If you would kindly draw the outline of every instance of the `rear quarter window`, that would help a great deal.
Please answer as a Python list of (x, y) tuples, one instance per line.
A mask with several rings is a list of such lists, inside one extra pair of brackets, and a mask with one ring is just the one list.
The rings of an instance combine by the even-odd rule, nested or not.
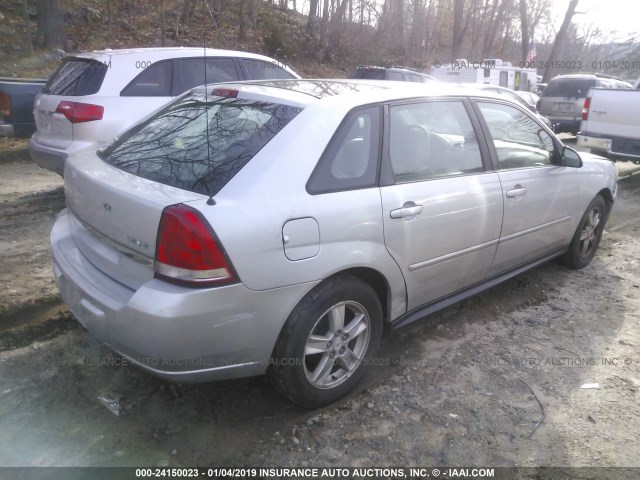
[(211, 97), (207, 99), (200, 93), (194, 92), (173, 102), (145, 122), (130, 130), (117, 140), (98, 153), (104, 161), (124, 171), (164, 184), (206, 195), (215, 195), (277, 134), (303, 109), (297, 107), (257, 101), (231, 98)]
[(43, 89), (43, 93), (52, 95), (73, 96), (83, 96), (95, 94), (100, 90), (108, 68), (106, 64), (95, 60), (76, 58), (70, 58), (64, 60), (52, 76)]
[(293, 79), (296, 77), (276, 63), (267, 62), (262, 60), (246, 59), (240, 58), (240, 62), (249, 80), (283, 79)]

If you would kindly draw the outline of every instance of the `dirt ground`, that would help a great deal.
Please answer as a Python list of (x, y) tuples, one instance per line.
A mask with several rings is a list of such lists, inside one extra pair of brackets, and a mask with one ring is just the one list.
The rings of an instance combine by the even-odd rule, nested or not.
[[(640, 267), (640, 175), (628, 175), (640, 167), (626, 162), (617, 163), (622, 179), (615, 209), (596, 257), (586, 269), (574, 272), (552, 262), (385, 337), (383, 347), (360, 389), (336, 405), (312, 412), (296, 408), (277, 395), (263, 378), (194, 385), (173, 385), (157, 379), (124, 362), (96, 341), (76, 322), (60, 302), (51, 273), (48, 234), (57, 212), (65, 206), (62, 179), (31, 164), (23, 142), (0, 140), (0, 466), (412, 466), (640, 466)], [(119, 401), (119, 415), (115, 415), (97, 398), (102, 395)]]

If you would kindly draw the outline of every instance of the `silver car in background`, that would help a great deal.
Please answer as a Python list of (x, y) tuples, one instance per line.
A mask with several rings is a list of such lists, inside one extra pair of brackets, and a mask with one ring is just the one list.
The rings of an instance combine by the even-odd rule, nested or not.
[(239, 83), (194, 88), (98, 152), (69, 157), (64, 174), (68, 207), (58, 218), (51, 234), (55, 277), (62, 296), (80, 322), (97, 338), (154, 375), (180, 382), (235, 378), (269, 373), (276, 388), (299, 405), (315, 408), (337, 400), (354, 388), (378, 348), (384, 323), (397, 328), (558, 256), (573, 269), (586, 266), (594, 256), (616, 194), (617, 176), (612, 162), (568, 149), (526, 108), (485, 91), (392, 82), (295, 80)]

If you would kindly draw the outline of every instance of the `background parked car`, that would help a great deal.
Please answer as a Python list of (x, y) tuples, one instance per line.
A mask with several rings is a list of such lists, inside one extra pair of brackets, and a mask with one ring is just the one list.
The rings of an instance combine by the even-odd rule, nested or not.
[(640, 90), (636, 89), (631, 90), (591, 88), (585, 101), (582, 115), (581, 130), (576, 140), (578, 146), (588, 148), (594, 153), (623, 158), (640, 162)]
[(201, 87), (174, 101), (99, 151), (70, 157), (64, 169), (68, 209), (58, 217), (51, 235), (56, 283), (73, 313), (96, 337), (153, 374), (178, 381), (203, 381), (269, 373), (277, 389), (302, 406), (317, 407), (333, 402), (354, 388), (377, 349), (385, 322), (398, 328), (557, 256), (573, 269), (586, 266), (595, 254), (616, 193), (616, 169), (611, 162), (567, 149), (531, 111), (489, 92), (382, 82), (289, 80)]
[(532, 92), (526, 91), (515, 91), (515, 93), (524, 99), (527, 103), (532, 111), (537, 112), (537, 105), (540, 98), (537, 94)]
[(0, 136), (11, 137), (22, 137), (26, 138), (30, 136), (35, 132), (36, 128), (33, 115), (33, 105), (36, 94), (40, 92), (46, 83), (47, 79), (7, 78), (0, 78)]
[(552, 125), (549, 119), (538, 113), (534, 104), (533, 106), (520, 94), (525, 92), (517, 92), (505, 87), (489, 84), (459, 84), (459, 86), (478, 89), (488, 92), (492, 92), (508, 99), (511, 101), (529, 109), (546, 125), (551, 128)]
[(422, 83), (433, 83), (438, 81), (434, 77), (414, 70), (403, 68), (391, 68), (375, 66), (359, 66), (350, 73), (348, 77), (350, 79), (392, 80)]
[(177, 96), (198, 85), (241, 80), (280, 79), (300, 78), (292, 70), (273, 59), (260, 55), (236, 51), (194, 48), (144, 48), (121, 50), (104, 50), (67, 56), (35, 100), (34, 113), (37, 129), (29, 144), (30, 157), (40, 166), (62, 174), (65, 160), (69, 156), (87, 149), (95, 149)]
[(632, 88), (629, 83), (615, 79), (588, 74), (573, 74), (571, 75), (560, 75), (551, 79), (541, 96), (538, 108), (539, 112), (550, 120), (554, 127), (554, 131), (558, 133), (567, 132), (575, 135), (579, 132), (584, 102), (589, 90), (594, 87), (618, 89)]

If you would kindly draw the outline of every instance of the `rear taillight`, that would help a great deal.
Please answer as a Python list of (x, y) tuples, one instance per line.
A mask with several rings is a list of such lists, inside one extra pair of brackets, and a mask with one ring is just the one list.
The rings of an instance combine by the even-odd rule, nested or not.
[(230, 284), (238, 281), (237, 277), (221, 246), (217, 240), (213, 231), (207, 222), (197, 210), (182, 204), (177, 204), (165, 208), (161, 217), (157, 236), (156, 255), (154, 267), (156, 277), (177, 284), (195, 287), (206, 287)]
[(12, 109), (10, 100), (9, 96), (6, 92), (2, 91), (0, 91), (0, 114), (4, 115), (8, 117), (12, 116)]
[(230, 98), (237, 98), (238, 94), (239, 93), (237, 89), (225, 88), (216, 88), (212, 90), (211, 94), (215, 96), (225, 97)]
[(57, 106), (56, 113), (62, 114), (72, 123), (82, 123), (103, 119), (104, 108), (103, 106), (76, 102), (63, 101)]
[(586, 97), (583, 107), (582, 112), (582, 120), (584, 121), (588, 120), (588, 116), (591, 98), (592, 97)]

